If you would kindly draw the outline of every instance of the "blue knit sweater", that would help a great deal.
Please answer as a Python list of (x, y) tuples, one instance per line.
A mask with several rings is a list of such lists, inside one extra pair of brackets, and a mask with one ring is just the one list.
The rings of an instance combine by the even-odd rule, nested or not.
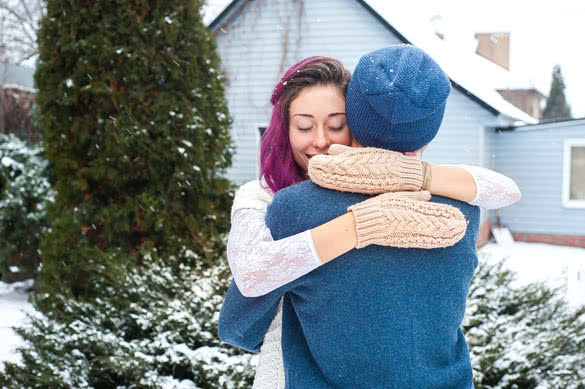
[[(472, 373), (467, 346), (461, 329), (469, 283), (477, 264), (475, 245), (479, 227), (479, 209), (468, 204), (440, 197), (432, 197), (434, 202), (453, 205), (464, 213), (469, 223), (465, 237), (450, 248), (427, 250), (370, 246), (360, 250), (353, 250), (306, 275), (264, 296), (252, 298), (242, 296), (233, 282), (230, 287), (220, 314), (219, 335), (224, 341), (250, 351), (258, 351), (276, 310), (280, 298), (284, 296), (282, 344), (287, 388), (387, 388), (408, 389), (433, 388), (472, 389)], [(268, 210), (266, 221), (274, 239), (280, 239), (317, 226), (346, 212), (348, 206), (363, 200), (367, 196), (326, 190), (307, 181), (278, 192)]]

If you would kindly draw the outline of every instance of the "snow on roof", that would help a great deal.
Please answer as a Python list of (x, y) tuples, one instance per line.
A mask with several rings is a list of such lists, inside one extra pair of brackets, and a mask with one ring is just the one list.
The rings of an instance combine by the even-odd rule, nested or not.
[(204, 23), (207, 25), (211, 24), (232, 1), (233, 0), (207, 0), (202, 10), (203, 18)]
[(563, 129), (569, 127), (577, 126), (581, 126), (585, 125), (585, 116), (580, 118), (569, 118), (546, 120), (540, 122), (535, 124), (526, 124), (515, 126), (499, 128), (501, 130), (513, 130), (518, 132), (523, 131), (534, 131), (555, 129), (559, 128)]
[(28, 87), (24, 87), (20, 85), (16, 84), (0, 84), (0, 86), (4, 89), (11, 89), (18, 90), (31, 93), (37, 93), (38, 91), (37, 89)]
[(417, 15), (409, 14), (385, 0), (364, 0), (368, 5), (414, 45), (425, 51), (435, 59), (452, 80), (470, 92), (500, 113), (514, 120), (518, 120), (528, 123), (535, 123), (539, 121), (511, 104), (498, 93), (496, 89), (504, 89), (518, 86), (514, 79), (514, 75), (488, 60), (468, 50), (463, 50), (459, 47), (442, 40), (436, 35), (430, 23), (421, 22)]

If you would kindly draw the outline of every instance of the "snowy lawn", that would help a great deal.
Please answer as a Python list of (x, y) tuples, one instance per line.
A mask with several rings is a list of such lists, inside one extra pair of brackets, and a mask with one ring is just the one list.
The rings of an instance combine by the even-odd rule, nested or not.
[[(585, 304), (585, 249), (534, 243), (517, 242), (510, 245), (502, 245), (490, 243), (480, 250), (480, 261), (498, 261), (506, 258), (505, 267), (517, 274), (516, 286), (520, 287), (532, 282), (542, 281), (552, 287), (560, 287), (568, 302), (574, 306)], [(11, 327), (25, 324), (25, 312), (33, 312), (33, 308), (27, 301), (27, 289), (31, 287), (32, 282), (27, 281), (8, 285), (0, 281), (0, 346), (0, 361), (16, 361), (20, 360), (13, 350), (21, 344), (19, 337), (12, 331)]]
[(497, 261), (506, 258), (505, 267), (516, 274), (516, 281), (512, 286), (519, 287), (534, 282), (542, 281), (551, 288), (559, 287), (566, 300), (571, 306), (576, 307), (585, 304), (585, 248), (579, 248), (536, 243), (515, 242), (509, 245), (490, 243), (480, 249), (480, 260)]
[[(32, 281), (27, 281), (7, 284), (0, 281), (0, 361), (8, 361), (15, 362), (19, 361), (18, 355), (13, 350), (21, 344), (20, 338), (13, 331), (11, 327), (22, 325), (25, 321), (26, 317), (25, 312), (34, 313), (32, 305), (27, 302), (27, 290), (32, 287)], [(0, 362), (0, 369), (3, 367)]]

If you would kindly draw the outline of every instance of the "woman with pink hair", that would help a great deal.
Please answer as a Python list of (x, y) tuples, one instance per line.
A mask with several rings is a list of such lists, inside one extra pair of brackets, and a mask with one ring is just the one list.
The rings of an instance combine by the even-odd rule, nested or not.
[[(236, 194), (232, 210), (232, 228), (228, 242), (228, 258), (234, 279), (241, 293), (249, 297), (262, 296), (306, 274), (356, 247), (356, 235), (353, 217), (348, 213), (318, 227), (275, 242), (265, 223), (266, 209), (277, 191), (307, 179), (309, 160), (316, 155), (327, 154), (332, 144), (353, 145), (345, 111), (345, 96), (351, 75), (338, 60), (326, 57), (309, 57), (292, 66), (275, 87), (270, 100), (274, 107), (269, 125), (261, 141), (261, 175), (259, 180), (252, 181), (240, 187)], [(388, 190), (416, 192), (427, 190), (432, 194), (451, 198), (487, 208), (499, 208), (512, 204), (520, 198), (520, 191), (512, 180), (497, 173), (481, 167), (432, 165), (413, 157), (396, 153), (395, 166), (387, 179), (395, 183)], [(279, 308), (262, 346), (254, 388), (284, 388), (284, 383), (280, 337), (281, 317)], [(433, 247), (443, 247), (456, 243), (437, 235), (433, 242), (440, 242)], [(395, 245), (402, 247), (421, 247), (414, 244), (408, 246), (408, 236)], [(393, 235), (400, 236), (401, 231), (394, 231)]]

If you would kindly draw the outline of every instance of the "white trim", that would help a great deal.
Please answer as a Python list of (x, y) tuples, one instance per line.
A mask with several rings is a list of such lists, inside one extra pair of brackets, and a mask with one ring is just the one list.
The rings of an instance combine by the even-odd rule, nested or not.
[(261, 138), (259, 128), (263, 127), (267, 129), (268, 125), (264, 123), (255, 123), (254, 126), (254, 130), (256, 141), (256, 176), (259, 180), (261, 172), (260, 165), (260, 155), (261, 147), (260, 142)]
[(581, 146), (585, 147), (585, 138), (569, 138), (564, 140), (563, 165), (563, 188), (562, 193), (563, 207), (570, 208), (585, 208), (585, 200), (570, 200), (570, 181), (571, 159), (571, 148), (574, 146)]
[(32, 93), (37, 93), (38, 91), (38, 89), (22, 86), (18, 84), (9, 84), (11, 83), (2, 84), (2, 82), (0, 82), (0, 87), (4, 89), (15, 89)]
[(585, 119), (570, 119), (572, 120), (559, 121), (555, 122), (538, 124), (534, 125), (525, 125), (514, 128), (513, 132), (517, 132), (532, 131), (553, 129), (561, 127), (562, 128), (585, 125)]

